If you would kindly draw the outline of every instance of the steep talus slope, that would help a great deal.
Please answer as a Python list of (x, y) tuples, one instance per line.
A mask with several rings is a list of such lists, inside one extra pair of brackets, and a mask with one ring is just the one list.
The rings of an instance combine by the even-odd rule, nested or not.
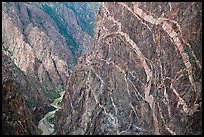
[(201, 86), (202, 76), (201, 78), (202, 55), (201, 51), (202, 47), (201, 37), (202, 19), (202, 4), (193, 2), (171, 3), (126, 3), (114, 2), (112, 3), (103, 3), (96, 18), (96, 23), (94, 37), (94, 46), (92, 52), (80, 58), (78, 64), (74, 73), (70, 76), (67, 89), (62, 101), (61, 109), (57, 114), (56, 118), (57, 124), (57, 134), (174, 134), (202, 134), (202, 107)]
[[(26, 77), (23, 73), (10, 59), (7, 55), (3, 53), (2, 60), (2, 130), (3, 128), (2, 133), (4, 135), (22, 135), (37, 134), (37, 121), (36, 123), (37, 118), (34, 117), (33, 112), (28, 105), (28, 101), (26, 101), (26, 97), (29, 91), (33, 88), (32, 84), (28, 82)], [(42, 97), (37, 99), (39, 102), (44, 101), (45, 104), (46, 100), (42, 100)], [(35, 95), (38, 98), (41, 94), (37, 95), (33, 93), (33, 99)], [(36, 116), (38, 114), (43, 115), (41, 111), (41, 113), (35, 112)], [(26, 83), (27, 87), (25, 85)], [(45, 110), (45, 108), (42, 109)]]

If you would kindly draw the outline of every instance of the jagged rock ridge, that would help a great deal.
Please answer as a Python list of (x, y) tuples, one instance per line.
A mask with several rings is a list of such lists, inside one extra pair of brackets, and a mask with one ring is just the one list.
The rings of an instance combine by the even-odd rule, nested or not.
[(201, 93), (202, 52), (201, 54), (202, 44), (201, 40), (202, 32), (202, 24), (201, 20), (202, 8), (202, 4), (197, 2), (171, 2), (161, 2), (157, 3), (143, 2), (130, 3), (112, 2), (110, 3), (103, 3), (96, 18), (96, 23), (94, 37), (94, 44), (93, 51), (80, 59), (75, 71), (70, 77), (67, 89), (61, 105), (62, 110), (58, 112), (56, 119), (57, 123), (57, 134), (166, 134), (202, 134), (202, 98)]

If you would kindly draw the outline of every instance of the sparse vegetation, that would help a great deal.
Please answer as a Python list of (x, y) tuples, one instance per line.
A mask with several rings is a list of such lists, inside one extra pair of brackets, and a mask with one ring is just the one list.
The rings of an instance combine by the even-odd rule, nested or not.
[(54, 117), (52, 116), (53, 117), (48, 117), (48, 122), (52, 124), (54, 124)]
[(10, 2), (5, 2), (4, 6), (5, 4), (5, 9), (7, 10), (5, 10), (8, 15), (10, 15), (10, 9), (11, 5)]
[(51, 106), (50, 104), (48, 107), (48, 110), (49, 112), (55, 110), (55, 107)]
[(61, 103), (62, 102), (58, 102), (57, 105), (59, 106)]
[(59, 33), (65, 37), (66, 38), (66, 42), (68, 45), (71, 51), (74, 55), (77, 55), (77, 52), (76, 52), (79, 47), (75, 40), (72, 36), (67, 33), (67, 29), (66, 27), (67, 25), (65, 21), (64, 20), (63, 16), (59, 13), (58, 14), (57, 9), (57, 8), (53, 6), (55, 5), (50, 6), (50, 4), (45, 4), (41, 6), (43, 7), (42, 10), (43, 10), (55, 21), (59, 30)]
[(6, 47), (3, 46), (3, 50), (7, 52), (8, 52), (9, 56), (13, 56), (13, 52), (8, 49), (10, 48)]
[(190, 47), (186, 47), (184, 50), (187, 54), (192, 53), (192, 49)]
[[(88, 3), (84, 2), (86, 3), (77, 3), (81, 5), (81, 10), (77, 10), (74, 8), (72, 7), (74, 7), (74, 3), (66, 3), (66, 6), (71, 9), (72, 9), (72, 10), (75, 14), (77, 17), (77, 23), (81, 26), (83, 31), (87, 32), (89, 35), (93, 37), (93, 33), (94, 23), (93, 23), (95, 19), (95, 14), (89, 10)], [(97, 10), (97, 7), (101, 4), (97, 3), (93, 6), (95, 6)], [(84, 11), (86, 11), (86, 14), (84, 14)]]
[(37, 131), (39, 135), (42, 135), (43, 132), (41, 128), (40, 130), (39, 127)]
[(54, 89), (46, 88), (45, 88), (44, 92), (45, 96), (51, 99), (59, 98), (61, 95), (60, 94), (63, 90), (63, 88), (62, 87), (58, 87)]
[(185, 53), (187, 53), (189, 57), (190, 64), (194, 66), (196, 65), (196, 62), (192, 55), (193, 49), (189, 47), (187, 47), (184, 49)]
[(16, 121), (16, 118), (14, 114), (11, 114), (7, 116), (6, 119), (8, 122), (12, 122)]

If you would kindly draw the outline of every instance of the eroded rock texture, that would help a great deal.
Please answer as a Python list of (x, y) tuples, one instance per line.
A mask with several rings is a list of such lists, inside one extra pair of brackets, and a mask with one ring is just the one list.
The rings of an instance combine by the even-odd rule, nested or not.
[[(92, 32), (82, 29), (85, 28), (89, 28), (90, 31), (94, 29), (90, 29), (93, 25), (94, 20), (97, 9), (91, 6), (92, 4), (94, 7), (94, 3), (86, 4), (82, 4), (77, 7), (75, 6), (78, 4), (72, 5), (68, 3), (61, 3), (55, 2), (51, 3), (13, 2), (3, 2), (2, 5), (2, 40), (4, 43), (3, 48), (8, 48), (8, 50), (12, 52), (13, 56), (11, 58), (14, 62), (26, 75), (30, 75), (34, 77), (44, 85), (50, 89), (57, 87), (62, 87), (66, 85), (68, 79), (70, 74), (70, 70), (72, 70), (76, 64), (77, 60), (82, 53), (84, 53), (91, 48), (92, 44)], [(84, 17), (78, 17), (78, 12), (83, 13)], [(87, 25), (87, 21), (92, 21), (92, 25), (88, 24)], [(83, 9), (83, 7), (87, 6), (87, 10)]]
[[(70, 50), (64, 46), (66, 42), (63, 37), (61, 37), (54, 27), (50, 24), (54, 22), (49, 20), (50, 19), (48, 15), (35, 7), (28, 5), (24, 3), (4, 3), (3, 7), (2, 16), (2, 41), (4, 42), (4, 46), (10, 50), (13, 54), (12, 59), (14, 62), (25, 74), (35, 76), (40, 82), (49, 87), (53, 87), (65, 83), (69, 75), (68, 68), (66, 61), (73, 60)], [(43, 26), (50, 28), (46, 30), (50, 31), (49, 32), (41, 30)], [(45, 22), (41, 25), (38, 21)]]
[[(10, 77), (8, 80), (3, 78), (3, 108), (4, 106), (3, 115), (3, 128), (4, 134), (36, 134), (36, 130), (30, 131), (32, 130), (28, 123), (33, 121), (36, 126), (39, 121), (51, 108), (48, 104), (58, 95), (57, 92), (65, 86), (71, 72), (74, 68), (79, 57), (83, 54), (87, 52), (92, 48), (93, 26), (96, 12), (98, 11), (98, 3), (67, 3), (51, 2), (47, 3), (41, 2), (2, 2), (2, 52), (4, 56), (2, 63), (2, 67), (3, 71), (1, 75)], [(14, 119), (14, 123), (9, 123), (10, 113), (13, 120)], [(26, 109), (31, 112), (31, 116), (28, 115)], [(18, 125), (18, 120), (20, 120), (20, 125)]]
[[(33, 88), (32, 84), (28, 82), (25, 76), (22, 71), (18, 68), (16, 66), (10, 59), (7, 55), (3, 54), (2, 59), (2, 134), (5, 135), (26, 135), (37, 134), (37, 115), (39, 119), (42, 114), (43, 116), (43, 112), (37, 112), (36, 110), (35, 114), (29, 105), (28, 107), (28, 103), (31, 103), (26, 99), (28, 96), (29, 92), (33, 92), (32, 89)], [(39, 104), (42, 101), (46, 102), (46, 100), (42, 100), (42, 96), (40, 96), (39, 92), (37, 95), (33, 93), (33, 97), (31, 97), (28, 99), (38, 98)], [(26, 84), (29, 86), (25, 87), (25, 85)], [(45, 108), (42, 109), (45, 110)]]
[(202, 4), (194, 2), (168, 3), (161, 2), (159, 3), (127, 3), (113, 2), (111, 3), (103, 3), (96, 18), (96, 22), (94, 38), (94, 48), (91, 53), (81, 58), (74, 74), (70, 77), (67, 90), (63, 98), (61, 111), (59, 111), (56, 118), (58, 122), (57, 129), (58, 134), (136, 134), (202, 134), (202, 107), (201, 86), (202, 44), (201, 40), (202, 34), (201, 27), (202, 29)]
[(42, 117), (45, 114), (49, 111), (48, 108), (49, 100), (44, 94), (44, 88), (41, 83), (34, 78), (35, 77), (25, 75), (24, 72), (19, 69), (13, 62), (10, 57), (10, 54), (7, 52), (3, 50), (2, 53), (3, 54), (2, 59), (2, 72), (3, 80), (2, 78), (3, 83), (7, 81), (7, 80), (18, 83), (18, 85), (20, 85), (20, 88), (11, 84), (11, 88), (15, 91), (9, 91), (14, 93), (11, 94), (18, 94), (15, 92), (21, 92), (22, 95), (26, 105), (32, 113), (33, 120), (36, 125), (37, 125), (38, 122)]

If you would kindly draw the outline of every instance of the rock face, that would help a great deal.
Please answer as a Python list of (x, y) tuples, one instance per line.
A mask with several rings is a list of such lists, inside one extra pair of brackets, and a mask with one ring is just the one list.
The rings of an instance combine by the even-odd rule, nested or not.
[[(49, 101), (47, 97), (44, 93), (44, 88), (42, 84), (33, 77), (31, 76), (25, 75), (13, 62), (10, 57), (10, 54), (4, 50), (1, 52), (3, 53), (2, 62), (2, 75), (9, 78), (7, 79), (9, 80), (10, 80), (19, 84), (20, 84), (20, 89), (18, 89), (18, 86), (11, 86), (14, 93), (12, 94), (17, 94), (15, 93), (20, 91), (18, 90), (22, 90), (21, 93), (25, 102), (26, 105), (32, 113), (33, 120), (35, 124), (37, 124), (44, 114), (48, 112), (48, 107)], [(8, 80), (6, 79), (5, 79), (6, 82)], [(4, 78), (3, 81), (4, 82)]]
[[(36, 134), (36, 126), (41, 118), (51, 109), (48, 105), (55, 96), (57, 91), (56, 89), (63, 88), (67, 83), (70, 74), (76, 64), (79, 57), (83, 54), (89, 51), (92, 47), (93, 28), (95, 17), (97, 11), (98, 3), (63, 3), (55, 2), (47, 3), (39, 2), (41, 3), (33, 2), (2, 2), (2, 52), (4, 56), (2, 61), (3, 89), (2, 93), (3, 97), (3, 118), (2, 116), (4, 134)], [(11, 119), (15, 119), (12, 121), (7, 121)], [(4, 79), (4, 77), (8, 77), (8, 79)]]
[[(31, 113), (32, 113), (32, 110), (27, 106), (26, 95), (28, 91), (26, 90), (31, 90), (32, 85), (29, 85), (25, 76), (22, 71), (18, 68), (16, 66), (9, 58), (7, 55), (3, 54), (2, 59), (2, 130), (3, 128), (2, 133), (4, 135), (24, 135), (37, 134), (37, 131), (36, 120)], [(24, 84), (26, 84), (30, 87), (25, 88)], [(42, 101), (42, 97), (37, 101)]]
[(158, 3), (144, 3), (131, 3), (109, 2), (103, 3), (96, 18), (96, 23), (94, 37), (94, 47), (92, 52), (80, 58), (79, 62), (74, 73), (70, 77), (67, 90), (63, 98), (61, 109), (57, 115), (57, 134), (137, 134), (173, 134), (202, 134), (202, 105), (201, 86), (202, 76), (201, 78), (202, 55), (201, 51), (202, 47), (202, 29), (202, 4), (196, 2), (166, 3), (162, 2)]
[[(65, 3), (33, 3), (3, 2), (2, 5), (2, 40), (4, 43), (4, 48), (8, 48), (9, 51), (11, 51), (13, 56), (11, 57), (14, 62), (26, 75), (30, 75), (34, 77), (44, 85), (50, 89), (57, 87), (62, 87), (66, 85), (68, 78), (70, 74), (70, 69), (73, 69), (76, 63), (78, 58), (81, 54), (86, 52), (87, 49), (91, 48), (92, 42), (92, 36), (87, 32), (83, 29), (84, 27), (91, 28), (91, 24), (87, 24), (87, 21), (85, 17), (78, 17), (77, 13), (79, 12), (76, 6), (72, 5), (68, 7), (69, 4)], [(98, 10), (89, 10), (89, 12), (84, 12), (84, 16), (90, 16), (89, 21), (91, 20), (94, 22), (95, 13)], [(79, 21), (84, 22), (83, 27), (82, 26)], [(95, 5), (94, 4), (89, 4), (91, 9), (91, 5)], [(84, 11), (83, 7), (80, 12)]]

